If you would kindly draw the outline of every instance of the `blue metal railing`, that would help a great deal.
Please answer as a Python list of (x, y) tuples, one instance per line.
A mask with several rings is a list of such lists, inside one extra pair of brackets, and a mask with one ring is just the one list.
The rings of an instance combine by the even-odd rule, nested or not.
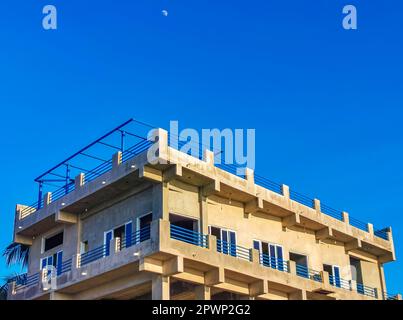
[(67, 194), (75, 190), (75, 184), (74, 182), (70, 182), (69, 184), (58, 189), (54, 192), (52, 194), (52, 202), (53, 202), (61, 198)]
[(383, 300), (387, 300), (391, 301), (394, 300), (398, 300), (398, 295), (396, 294), (388, 294), (387, 292), (383, 292)]
[(39, 273), (37, 273), (30, 275), (24, 274), (16, 278), (16, 289), (17, 291), (26, 287), (30, 287), (39, 284)]
[(101, 246), (85, 253), (81, 254), (80, 259), (80, 267), (82, 267), (90, 263), (98, 260), (103, 258), (108, 255), (108, 249), (106, 244), (105, 244)]
[(378, 296), (376, 288), (373, 288), (360, 283), (357, 283), (357, 292), (360, 294), (374, 298), (378, 299)]
[(72, 267), (72, 258), (69, 259), (65, 261), (61, 264), (60, 268), (58, 268), (58, 275), (61, 275), (70, 271), (71, 271)]
[(322, 213), (334, 218), (340, 221), (343, 221), (343, 215), (342, 211), (337, 210), (330, 207), (326, 205), (322, 204), (321, 205), (321, 211)]
[(126, 248), (130, 248), (130, 247), (138, 244), (148, 240), (150, 239), (150, 234), (151, 226), (149, 225), (137, 231), (132, 234), (132, 236), (128, 239), (124, 238), (121, 243), (121, 247), (122, 249)]
[(149, 147), (153, 145), (153, 142), (152, 142), (148, 140), (145, 140), (138, 143), (132, 147), (122, 152), (122, 163), (123, 163), (131, 159), (147, 150)]
[(368, 232), (368, 224), (361, 221), (357, 219), (350, 217), (349, 220), (350, 225), (364, 231)]
[(112, 159), (107, 161), (106, 161), (87, 173), (85, 175), (85, 183), (91, 182), (103, 174), (111, 170), (112, 168)]
[(385, 240), (389, 240), (388, 231), (390, 229), (386, 228), (385, 229), (379, 230), (374, 231), (374, 235)]
[(297, 276), (308, 279), (318, 282), (322, 282), (322, 277), (321, 272), (314, 270), (310, 269), (307, 267), (303, 265), (296, 264), (296, 270)]
[(177, 226), (173, 224), (171, 224), (170, 231), (170, 237), (173, 239), (188, 243), (194, 245), (205, 248), (208, 248), (208, 240), (207, 235), (202, 234), (194, 231)]
[(330, 274), (329, 275), (329, 284), (335, 287), (340, 288), (351, 291), (352, 289), (351, 285), (351, 281), (343, 279), (339, 277), (336, 277)]
[(283, 195), (282, 185), (278, 183), (271, 181), (270, 180), (263, 177), (255, 174), (254, 179), (255, 177), (255, 183), (265, 188), (281, 195)]
[(284, 272), (290, 272), (289, 267), (289, 262), (285, 260), (281, 259), (278, 259), (274, 257), (272, 257), (266, 254), (260, 254), (260, 264), (266, 267), (278, 270)]
[(232, 256), (241, 259), (248, 261), (252, 261), (251, 250), (244, 247), (218, 239), (217, 240), (217, 252)]
[(306, 196), (291, 190), (290, 193), (290, 199), (295, 201), (308, 207), (313, 208), (314, 208), (314, 200)]

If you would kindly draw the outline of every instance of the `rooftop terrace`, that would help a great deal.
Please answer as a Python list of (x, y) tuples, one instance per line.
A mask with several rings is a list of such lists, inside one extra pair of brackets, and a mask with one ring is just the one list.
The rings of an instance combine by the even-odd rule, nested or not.
[[(122, 154), (121, 162), (124, 163), (144, 152), (154, 143), (147, 139), (148, 135), (155, 127), (133, 119), (130, 119), (80, 150), (39, 176), (34, 180), (38, 185), (37, 201), (32, 204), (21, 209), (19, 219), (22, 220), (43, 208), (46, 195), (49, 203), (60, 199), (75, 190), (75, 181), (77, 176), (84, 174), (85, 179), (84, 183), (89, 183), (112, 169), (113, 165), (113, 157), (119, 150)], [(189, 143), (199, 150), (199, 159), (201, 159), (205, 149), (214, 151), (216, 166), (232, 174), (245, 178), (243, 174), (239, 174), (239, 166), (227, 163), (221, 163), (222, 150), (213, 150), (209, 147), (199, 143), (196, 147), (193, 142), (187, 142), (186, 138), (180, 137), (179, 142), (169, 133), (169, 146), (181, 151), (183, 147)], [(344, 221), (345, 212), (331, 207), (317, 200), (291, 189), (289, 193), (290, 199), (310, 208), (317, 210), (330, 217), (339, 221)], [(390, 228), (376, 228), (371, 224), (359, 220), (349, 215), (348, 223), (353, 227), (366, 232), (373, 232), (376, 237), (389, 241)], [(283, 185), (272, 181), (255, 173), (254, 177), (256, 185), (260, 186), (280, 195), (284, 195)]]

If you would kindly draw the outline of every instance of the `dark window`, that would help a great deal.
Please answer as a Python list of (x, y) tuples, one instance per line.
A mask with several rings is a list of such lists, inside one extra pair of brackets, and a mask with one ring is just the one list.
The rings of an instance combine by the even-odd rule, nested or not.
[(45, 250), (45, 252), (63, 244), (63, 232), (60, 233), (55, 235), (49, 238), (45, 239), (44, 252)]

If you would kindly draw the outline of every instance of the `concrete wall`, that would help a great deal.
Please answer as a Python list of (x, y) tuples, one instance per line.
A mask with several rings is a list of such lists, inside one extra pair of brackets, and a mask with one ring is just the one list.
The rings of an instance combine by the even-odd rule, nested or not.
[(81, 217), (81, 241), (88, 241), (89, 247), (89, 251), (102, 245), (104, 241), (104, 232), (120, 226), (130, 221), (133, 221), (133, 230), (136, 230), (137, 222), (137, 218), (152, 212), (152, 188), (150, 187), (143, 190), (139, 189), (133, 194), (124, 196), (105, 203), (99, 208), (91, 211)]

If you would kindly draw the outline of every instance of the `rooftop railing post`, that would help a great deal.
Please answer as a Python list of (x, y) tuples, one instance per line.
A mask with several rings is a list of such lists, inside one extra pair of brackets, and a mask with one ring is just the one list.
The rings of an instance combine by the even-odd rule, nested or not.
[(283, 184), (281, 187), (282, 189), (282, 193), (285, 198), (290, 199), (290, 191), (289, 186)]
[(349, 225), (349, 214), (346, 212), (342, 212), (342, 216), (343, 222), (347, 225)]
[(39, 186), (38, 195), (38, 201), (37, 208), (38, 210), (41, 209), (41, 204), (43, 196), (43, 181), (39, 181), (38, 188)]
[(43, 201), (43, 206), (46, 207), (52, 202), (52, 194), (51, 192), (47, 192), (44, 196)]
[(313, 202), (314, 208), (319, 216), (321, 213), (321, 204), (320, 200), (316, 199), (314, 199), (314, 204)]
[(124, 152), (125, 144), (125, 138), (126, 134), (125, 131), (122, 130), (121, 133), (121, 150), (119, 151)]
[(374, 228), (373, 224), (369, 223), (367, 225), (367, 230), (369, 234), (373, 237), (374, 235)]
[(116, 169), (122, 162), (122, 153), (123, 152), (119, 151), (113, 155), (112, 160), (112, 169)]
[(215, 157), (214, 152), (211, 151), (207, 149), (205, 149), (203, 155), (203, 161), (205, 161), (208, 165), (213, 166), (214, 166), (214, 161)]
[(83, 173), (81, 173), (75, 177), (75, 189), (79, 189), (84, 185), (85, 181), (85, 174)]
[(65, 194), (68, 194), (69, 192), (70, 175), (70, 165), (68, 164), (66, 164), (66, 176), (65, 180), (66, 178), (65, 185)]

